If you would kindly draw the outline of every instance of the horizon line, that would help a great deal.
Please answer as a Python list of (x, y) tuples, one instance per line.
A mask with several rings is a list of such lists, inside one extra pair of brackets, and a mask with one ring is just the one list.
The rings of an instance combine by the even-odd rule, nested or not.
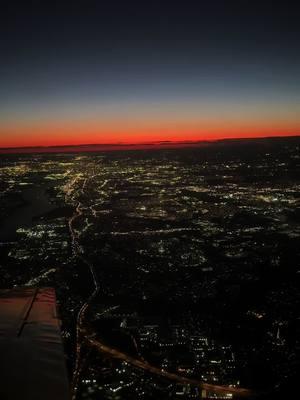
[(22, 146), (18, 146), (0, 147), (0, 154), (2, 154), (17, 151), (25, 151), (38, 149), (47, 151), (65, 149), (75, 149), (82, 148), (84, 149), (91, 148), (91, 150), (86, 150), (92, 152), (92, 148), (103, 147), (105, 149), (99, 151), (111, 150), (121, 150), (127, 148), (131, 148), (142, 149), (153, 146), (152, 148), (157, 147), (165, 147), (170, 146), (174, 147), (179, 146), (185, 147), (224, 142), (265, 140), (268, 139), (287, 139), (300, 137), (300, 132), (299, 134), (289, 135), (288, 136), (282, 135), (251, 137), (252, 136), (244, 137), (229, 137), (214, 139), (185, 140), (181, 141), (172, 141), (172, 140), (129, 143), (124, 142), (114, 143), (93, 143), (71, 144), (44, 145)]

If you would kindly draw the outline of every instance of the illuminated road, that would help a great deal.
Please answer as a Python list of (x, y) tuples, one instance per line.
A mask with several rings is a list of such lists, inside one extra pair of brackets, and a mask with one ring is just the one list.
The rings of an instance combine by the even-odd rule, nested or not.
[[(83, 362), (81, 352), (83, 339), (84, 339), (81, 333), (82, 331), (82, 326), (84, 326), (85, 318), (85, 314), (91, 302), (97, 295), (100, 289), (96, 275), (93, 265), (82, 256), (82, 249), (78, 241), (78, 235), (73, 227), (74, 221), (80, 217), (83, 213), (82, 209), (82, 205), (80, 201), (78, 201), (74, 215), (70, 219), (68, 224), (71, 237), (72, 241), (72, 250), (74, 257), (79, 258), (82, 262), (88, 266), (92, 276), (93, 277), (94, 289), (90, 296), (82, 306), (79, 311), (77, 316), (76, 337), (76, 359), (74, 371), (73, 375), (72, 390), (72, 400), (76, 399), (81, 371), (82, 366)], [(73, 194), (73, 190), (72, 186), (78, 181), (76, 177), (67, 188), (65, 199), (67, 203), (69, 201), (74, 201)], [(80, 191), (83, 195), (88, 180), (93, 178), (94, 176), (89, 177), (91, 178), (85, 178)]]
[(99, 351), (113, 358), (118, 358), (116, 359), (122, 360), (138, 368), (145, 370), (149, 372), (179, 383), (192, 385), (208, 391), (221, 394), (230, 393), (239, 397), (246, 397), (253, 396), (253, 392), (247, 389), (241, 388), (222, 386), (204, 383), (200, 381), (181, 376), (167, 371), (151, 365), (144, 361), (137, 359), (117, 350), (103, 344), (97, 340), (91, 337), (87, 337), (87, 341), (95, 348)]

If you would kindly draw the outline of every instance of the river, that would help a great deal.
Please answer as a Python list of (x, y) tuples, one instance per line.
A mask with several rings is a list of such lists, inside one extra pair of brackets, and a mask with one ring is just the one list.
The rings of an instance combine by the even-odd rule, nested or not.
[(16, 230), (20, 228), (27, 228), (32, 226), (33, 222), (33, 218), (37, 217), (46, 213), (56, 208), (56, 205), (51, 203), (46, 191), (47, 187), (43, 186), (37, 186), (33, 187), (29, 187), (22, 189), (21, 195), (24, 201), (24, 204), (20, 206), (15, 208), (9, 215), (0, 222), (0, 242), (8, 242), (16, 240), (17, 236)]

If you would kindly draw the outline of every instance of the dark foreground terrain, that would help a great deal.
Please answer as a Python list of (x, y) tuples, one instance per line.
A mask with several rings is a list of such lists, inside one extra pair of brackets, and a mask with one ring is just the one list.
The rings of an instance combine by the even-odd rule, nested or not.
[[(42, 154), (0, 155), (0, 288), (24, 285), (56, 287), (63, 324), (63, 333), (70, 371), (74, 370), (74, 389), (80, 399), (125, 399), (210, 398), (234, 398), (240, 396), (239, 388), (248, 388), (266, 398), (280, 398), (289, 390), (296, 394), (296, 372), (299, 365), (299, 332), (296, 325), (299, 321), (300, 209), (300, 138), (225, 141), (199, 148), (191, 148), (70, 154)], [(213, 391), (213, 385), (231, 386), (232, 391)]]

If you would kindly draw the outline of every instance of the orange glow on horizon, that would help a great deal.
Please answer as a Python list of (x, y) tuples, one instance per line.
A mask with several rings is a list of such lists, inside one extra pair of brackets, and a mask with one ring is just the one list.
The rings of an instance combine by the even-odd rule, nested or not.
[(232, 138), (253, 138), (275, 136), (294, 136), (300, 134), (299, 110), (297, 105), (272, 104), (266, 105), (260, 103), (250, 104), (201, 104), (189, 103), (159, 104), (150, 105), (129, 104), (110, 106), (106, 108), (96, 110), (96, 106), (90, 110), (80, 109), (69, 114), (62, 106), (62, 114), (56, 113), (52, 114), (39, 112), (5, 117), (0, 122), (0, 148), (22, 147), (57, 146), (100, 144), (138, 144), (168, 141), (175, 142), (213, 140)]
[(231, 121), (217, 121), (176, 121), (172, 123), (168, 121), (157, 122), (159, 121), (146, 122), (120, 121), (105, 123), (81, 121), (73, 122), (61, 122), (27, 123), (14, 125), (0, 126), (0, 148), (21, 147), (58, 146), (96, 144), (132, 144), (136, 145), (148, 143), (167, 141), (176, 142), (211, 140), (216, 140), (230, 138), (255, 138), (273, 136), (294, 136), (300, 134), (300, 122), (281, 120), (272, 123), (264, 120), (256, 121), (243, 121), (239, 120)]
[(298, 136), (300, 132), (293, 129), (265, 129), (261, 130), (242, 131), (225, 130), (222, 132), (208, 132), (208, 133), (196, 131), (174, 132), (173, 133), (159, 132), (152, 134), (147, 132), (137, 135), (133, 133), (113, 134), (103, 135), (95, 133), (88, 133), (77, 135), (62, 135), (58, 137), (51, 137), (51, 132), (46, 132), (42, 135), (37, 136), (35, 135), (17, 135), (13, 137), (5, 138), (0, 137), (0, 148), (10, 148), (60, 146), (71, 146), (93, 144), (114, 145), (118, 144), (133, 145), (139, 145), (148, 143), (167, 142), (183, 142), (212, 141), (226, 139), (254, 138), (280, 136)]

